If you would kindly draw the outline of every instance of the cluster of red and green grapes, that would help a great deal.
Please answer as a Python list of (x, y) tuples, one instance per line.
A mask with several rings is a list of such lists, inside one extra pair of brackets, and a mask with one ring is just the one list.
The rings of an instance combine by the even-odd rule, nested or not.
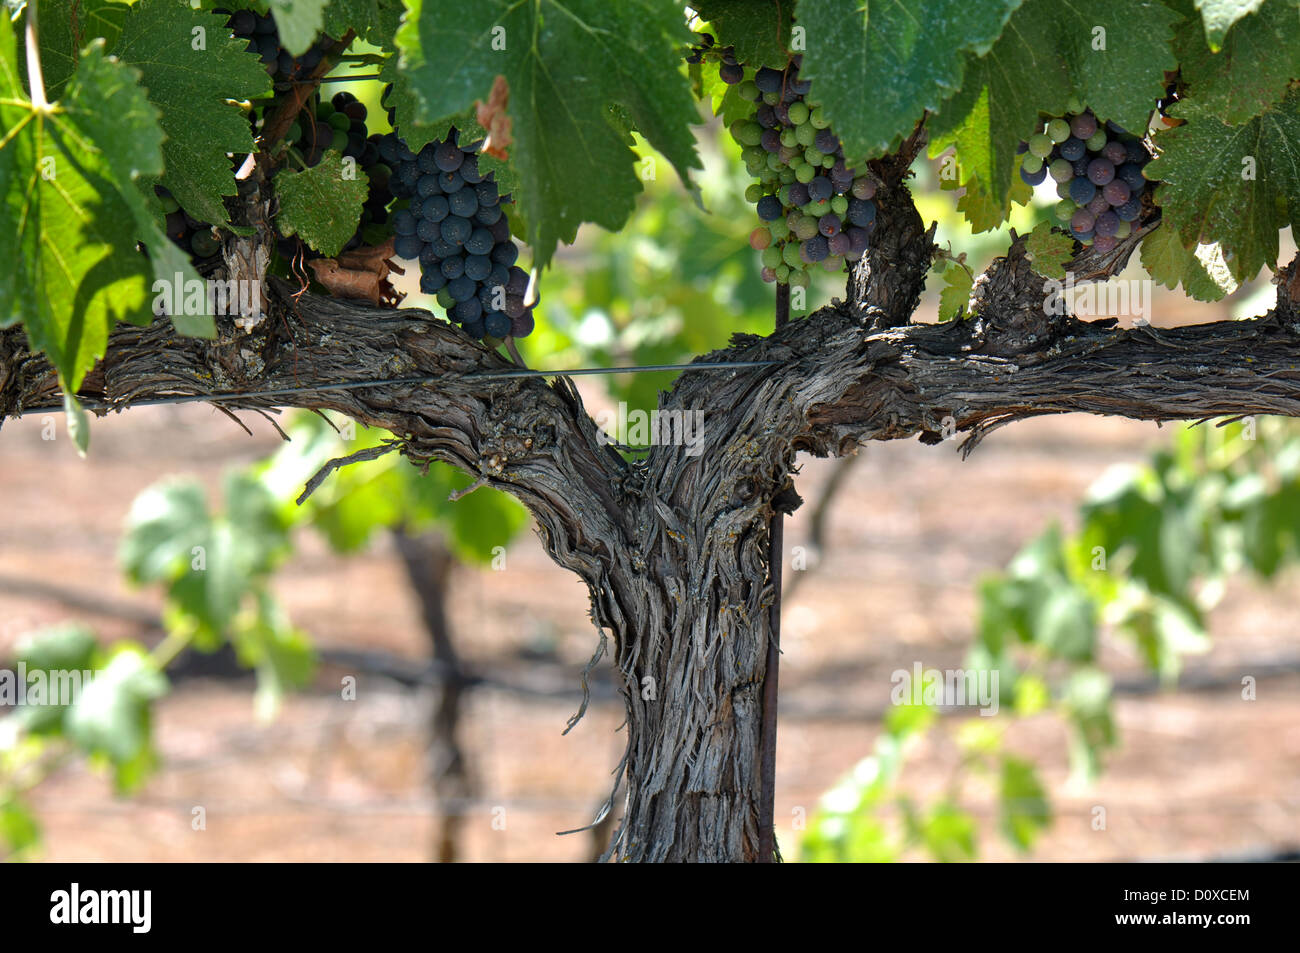
[[(730, 132), (742, 148), (742, 157), (750, 174), (758, 180), (745, 191), (763, 223), (751, 233), (750, 244), (762, 254), (762, 277), (766, 280), (805, 286), (809, 281), (808, 268), (819, 263), (827, 272), (842, 271), (845, 261), (857, 261), (866, 251), (876, 218), (875, 180), (848, 167), (841, 143), (835, 136), (820, 104), (810, 97), (811, 84), (797, 76), (801, 58), (797, 56), (783, 71), (764, 66), (752, 71), (723, 59), (719, 68), (722, 81), (737, 88), (737, 95), (754, 105), (753, 113), (730, 124)], [(707, 39), (699, 51), (702, 57), (717, 49)]]
[(392, 215), (395, 254), (402, 259), (418, 260), (421, 272), (420, 287), (424, 294), (434, 294), (448, 316), (472, 336), (494, 343), (509, 337), (525, 337), (533, 330), (536, 299), (526, 302), (530, 275), (516, 264), (519, 252), (503, 207), (511, 202), (510, 195), (500, 195), (493, 173), (478, 168), (481, 141), (460, 145), (457, 130), (452, 128), (445, 139), (427, 143), (416, 153), (394, 133), (381, 137), (378, 147), (381, 158), (392, 170), (389, 187), (399, 201)]
[(1088, 110), (1043, 120), (1028, 141), (1020, 144), (1022, 180), (1033, 187), (1042, 183), (1049, 175), (1057, 184), (1058, 203), (1054, 211), (1057, 219), (1068, 226), (1073, 238), (1102, 252), (1111, 251), (1121, 239), (1126, 238), (1142, 213), (1142, 201), (1149, 185), (1142, 169), (1152, 157), (1141, 140), (1110, 121), (1103, 124)]
[(283, 82), (305, 78), (318, 66), (325, 53), (335, 43), (332, 38), (322, 35), (312, 47), (299, 57), (294, 57), (281, 46), (276, 25), (272, 16), (245, 9), (233, 12), (223, 9), (214, 9), (214, 13), (228, 17), (228, 25), (236, 37), (247, 40), (247, 49), (259, 56), (267, 71), (275, 80)]

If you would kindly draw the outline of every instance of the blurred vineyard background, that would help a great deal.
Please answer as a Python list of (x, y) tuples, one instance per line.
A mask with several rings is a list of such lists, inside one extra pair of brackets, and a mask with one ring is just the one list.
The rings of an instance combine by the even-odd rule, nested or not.
[[(60, 417), (6, 421), (0, 440), (0, 668), (31, 657), (40, 632), (101, 660), (138, 642), (145, 667), (165, 661), (167, 689), (142, 681), (128, 711), (101, 713), (101, 723), (141, 743), (118, 748), (84, 726), (36, 725), (22, 710), (0, 716), (0, 856), (50, 860), (592, 860), (609, 830), (556, 835), (591, 823), (608, 795), (622, 750), (622, 704), (607, 659), (592, 670), (587, 715), (563, 736), (582, 699), (581, 673), (598, 644), (581, 584), (546, 560), (520, 509), (487, 489), (445, 502), (466, 480), (385, 458), (335, 473), (303, 510), (291, 502), (321, 462), (382, 437), (299, 414), (276, 421), (296, 439), (287, 446), (264, 418), (239, 414), (250, 435), (214, 408), (192, 405), (140, 409), (96, 422), (90, 458), (78, 460)], [(1071, 416), (1022, 422), (992, 435), (964, 462), (953, 444), (871, 444), (850, 462), (805, 460), (798, 487), (806, 503), (788, 522), (776, 810), (781, 848), (793, 860), (1096, 860), (1286, 856), (1300, 850), (1300, 610), (1294, 594), (1300, 548), (1300, 428), (1269, 420), (1193, 429)], [(624, 234), (587, 230), (542, 279), (541, 322), (522, 350), (532, 367), (676, 362), (771, 326), (770, 294), (745, 239), (754, 222), (734, 144), (704, 131), (703, 215), (658, 158), (647, 152), (647, 193)], [(1005, 673), (998, 717), (891, 706), (891, 672), (995, 665)], [(968, 234), (940, 185), (941, 158), (918, 163), (920, 211), (977, 274), (1008, 233)], [(1151, 321), (1161, 327), (1263, 313), (1273, 292), (1265, 280), (1209, 306), (1157, 289)], [(651, 408), (671, 374), (579, 379), (589, 409)], [(201, 522), (213, 564), (197, 589), (187, 568), (190, 536)], [(1022, 233), (1051, 214), (1047, 194), (1009, 224)], [(842, 277), (830, 275), (808, 302), (813, 309), (842, 291)], [(921, 314), (937, 320), (939, 274)], [(1112, 559), (1106, 573), (1088, 565), (1095, 545)], [(1123, 279), (1145, 278), (1135, 261)]]

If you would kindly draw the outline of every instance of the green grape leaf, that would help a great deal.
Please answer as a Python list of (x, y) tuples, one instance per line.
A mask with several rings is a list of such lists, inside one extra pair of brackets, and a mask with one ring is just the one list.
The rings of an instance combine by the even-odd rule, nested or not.
[(317, 165), (298, 172), (284, 171), (275, 177), (276, 193), (280, 200), (280, 209), (276, 220), (285, 235), (299, 235), (315, 250), (328, 257), (335, 257), (355, 233), (368, 192), (368, 178), (350, 157), (346, 158), (332, 150), (325, 154)]
[(1258, 9), (1265, 0), (1194, 0), (1195, 7), (1200, 11), (1204, 26), (1206, 41), (1211, 50), (1219, 50), (1230, 28), (1240, 19)]
[(961, 86), (966, 51), (979, 55), (988, 51), (1020, 0), (799, 0), (798, 23), (807, 32), (800, 76), (812, 82), (810, 100), (821, 103), (851, 162), (883, 153), (911, 132), (926, 110), (933, 111)]
[(268, 0), (270, 9), (274, 17), (281, 45), (293, 56), (301, 56), (311, 47), (323, 28), (325, 7), (329, 0)]
[[(97, 646), (93, 633), (83, 625), (68, 623), (43, 629), (26, 636), (16, 648), (15, 655), (26, 667), (29, 679), (34, 672), (44, 672), (52, 689), (77, 677), (72, 674), (90, 671)], [(28, 704), (18, 711), (25, 729), (34, 734), (57, 734), (62, 730), (64, 714), (68, 708), (68, 704), (55, 704), (53, 698), (47, 698), (43, 704)]]
[[(202, 221), (220, 225), (229, 222), (222, 197), (237, 193), (229, 153), (251, 153), (253, 144), (248, 118), (234, 101), (261, 96), (270, 91), (270, 79), (257, 57), (247, 54), (244, 41), (234, 39), (221, 16), (191, 8), (182, 0), (141, 0), (130, 9), (114, 52), (122, 61), (138, 68), (151, 102), (158, 107), (166, 140), (163, 145), (164, 167), (162, 182), (186, 211)], [(202, 37), (203, 49), (193, 47)]]
[(1100, 0), (1085, 7), (1059, 4), (1054, 0), (1028, 0), (1011, 17), (991, 51), (977, 59), (970, 53), (960, 91), (940, 107), (930, 124), (933, 156), (954, 145), (965, 178), (978, 178), (984, 194), (968, 213), (978, 212), (982, 223), (1005, 219), (1016, 168), (1015, 151), (1018, 143), (1028, 137), (1042, 113), (1062, 115), (1073, 95), (1089, 105), (1102, 117), (1139, 132), (1144, 129), (1148, 114), (1165, 91), (1164, 72), (1177, 66), (1171, 47), (1176, 12), (1153, 0)]
[(129, 175), (131, 165), (157, 163), (158, 135), (156, 120), (137, 111), (138, 97), (120, 105), (122, 122), (141, 139), (136, 143), (81, 107), (97, 98), (100, 83), (119, 88), (132, 82), (124, 68), (105, 61), (98, 51), (82, 60), (66, 111), (40, 112), (25, 101), (16, 68), (16, 38), (7, 16), (0, 26), (0, 203), (0, 256), (7, 264), (0, 276), (0, 328), (22, 321), (34, 350), (44, 351), (59, 373), (65, 391), (74, 392), (106, 347), (109, 330), (119, 320), (147, 321), (150, 317), (147, 290), (148, 261), (137, 252), (130, 225), (133, 215), (129, 204), (138, 192)]
[(193, 547), (204, 544), (211, 530), (211, 520), (202, 486), (190, 480), (175, 479), (158, 482), (136, 496), (128, 513), (125, 530), (119, 544), (118, 559), (128, 579), (136, 585), (167, 580), (184, 571), (190, 565)]
[(935, 804), (931, 811), (920, 823), (920, 835), (928, 851), (938, 862), (953, 862), (973, 859), (975, 855), (977, 831), (974, 817), (950, 801), (945, 800)]
[(116, 643), (106, 663), (82, 689), (78, 698), (68, 711), (65, 722), (68, 736), (86, 753), (105, 756), (118, 768), (117, 779), (119, 789), (131, 787), (142, 778), (141, 759), (152, 754), (152, 703), (168, 691), (167, 679), (141, 647), (133, 643)]
[(240, 663), (255, 670), (257, 677), (255, 708), (258, 717), (265, 722), (274, 719), (285, 691), (308, 684), (316, 669), (316, 656), (306, 633), (291, 624), (284, 609), (268, 592), (258, 592), (256, 614), (250, 614), (236, 626), (232, 639)]
[(1045, 277), (1062, 280), (1066, 278), (1065, 264), (1073, 258), (1073, 250), (1074, 240), (1060, 231), (1052, 228), (1050, 222), (1040, 222), (1026, 238), (1026, 252), (1037, 273)]
[(641, 183), (635, 168), (637, 157), (623, 132), (610, 118), (610, 105), (621, 105), (642, 135), (672, 162), (685, 183), (699, 162), (690, 125), (700, 121), (685, 72), (680, 69), (681, 45), (690, 38), (676, 6), (644, 0), (541, 0), (532, 4), (485, 0), (465, 8), (412, 0), (397, 39), (400, 63), (418, 99), (417, 122), (430, 123), (462, 111), (477, 100), (487, 100), (497, 76), (504, 77), (509, 89), (508, 115), (512, 124), (511, 160), (521, 179), (520, 204), (537, 264), (548, 264), (559, 242), (572, 242), (583, 221), (617, 231), (631, 214)]
[(940, 292), (939, 317), (940, 321), (960, 319), (966, 316), (973, 280), (971, 274), (963, 267), (955, 263), (949, 263), (942, 276), (944, 285)]
[(1270, 0), (1256, 12), (1240, 20), (1230, 31), (1221, 52), (1212, 52), (1206, 44), (1200, 25), (1193, 21), (1184, 22), (1178, 30), (1175, 47), (1181, 67), (1181, 79), (1187, 86), (1187, 96), (1198, 101), (1209, 111), (1229, 125), (1240, 124), (1259, 114), (1283, 97), (1300, 61), (1300, 10), (1289, 0)]
[[(108, 49), (113, 47), (129, 8), (127, 4), (110, 0), (40, 0), (40, 36), (41, 62), (47, 99), (54, 102), (62, 96), (64, 87), (75, 71), (80, 52), (96, 37), (105, 38)], [(20, 74), (26, 75), (25, 48), (20, 53)]]
[[(143, 190), (162, 173), (163, 134), (159, 124), (159, 115), (139, 84), (139, 71), (104, 58), (102, 42), (98, 41), (87, 49), (78, 66), (78, 82), (70, 87), (62, 105), (68, 117), (80, 128), (87, 143), (98, 148), (119, 186), (121, 196), (131, 211), (136, 237), (146, 245), (153, 272), (155, 292), (161, 282), (177, 291), (200, 279), (187, 253), (167, 238)], [(179, 334), (215, 338), (215, 322), (207, 310), (206, 297), (202, 313), (171, 314), (171, 319)]]
[(1213, 111), (1192, 100), (1176, 104), (1172, 112), (1187, 123), (1162, 131), (1155, 137), (1161, 155), (1144, 169), (1144, 175), (1161, 183), (1153, 195), (1163, 211), (1163, 226), (1177, 230), (1184, 247), (1218, 242), (1232, 276), (1238, 282), (1249, 281), (1266, 265), (1275, 265), (1279, 252), (1279, 231), (1300, 217), (1300, 90), (1292, 90), (1283, 101), (1238, 127), (1224, 124)]
[[(711, 26), (718, 46), (733, 46), (738, 62), (755, 68), (766, 65), (776, 68), (784, 68), (790, 43), (792, 3), (779, 0), (700, 0), (691, 7)], [(801, 4), (800, 13), (802, 19), (804, 8)]]
[(1009, 841), (1020, 850), (1028, 850), (1040, 834), (1051, 822), (1051, 810), (1043, 787), (1033, 764), (1010, 756), (1004, 756), (1001, 764), (999, 790), (999, 809), (1001, 829)]
[(324, 30), (327, 35), (340, 40), (349, 28), (364, 40), (375, 46), (385, 49), (393, 49), (393, 39), (397, 31), (403, 9), (401, 0), (330, 0), (324, 15)]
[(1235, 291), (1238, 286), (1224, 260), (1221, 249), (1216, 245), (1198, 246), (1192, 250), (1185, 249), (1174, 227), (1160, 227), (1143, 239), (1141, 245), (1141, 262), (1155, 282), (1173, 290), (1181, 283), (1188, 295), (1199, 301), (1216, 301)]
[(7, 851), (15, 859), (22, 859), (28, 856), (39, 847), (41, 840), (41, 829), (39, 823), (28, 807), (16, 794), (6, 793), (0, 796), (0, 844), (6, 845)]

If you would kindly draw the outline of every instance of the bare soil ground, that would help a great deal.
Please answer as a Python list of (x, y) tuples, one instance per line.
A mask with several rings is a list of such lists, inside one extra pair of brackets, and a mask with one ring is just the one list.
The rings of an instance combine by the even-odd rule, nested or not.
[[(798, 855), (792, 821), (871, 749), (895, 668), (959, 666), (971, 639), (977, 579), (1006, 560), (1052, 518), (1069, 524), (1082, 491), (1111, 464), (1140, 460), (1164, 438), (1154, 425), (1072, 417), (1025, 422), (996, 433), (965, 463), (948, 444), (931, 449), (914, 442), (869, 446), (833, 505), (826, 547), (785, 607), (777, 814), (786, 855)], [(431, 697), (363, 673), (356, 702), (338, 700), (339, 669), (326, 668), (313, 691), (289, 699), (278, 721), (265, 726), (254, 719), (250, 681), (186, 680), (161, 705), (157, 726), (165, 766), (138, 797), (115, 800), (104, 776), (78, 762), (34, 791), (50, 860), (427, 860), (441, 808), (426, 782), (424, 746)], [(1261, 678), (1257, 701), (1243, 702), (1237, 682), (1265, 660), (1300, 656), (1300, 615), (1291, 574), (1268, 590), (1239, 580), (1213, 617), (1214, 648), (1192, 668), (1225, 674), (1225, 684), (1207, 690), (1122, 698), (1117, 705), (1122, 744), (1100, 781), (1087, 791), (1068, 787), (1065, 727), (1051, 716), (1014, 727), (1008, 744), (1041, 765), (1057, 815), (1032, 857), (1045, 860), (1199, 857), (1300, 846), (1300, 675)], [(530, 534), (510, 549), (505, 572), (463, 569), (454, 578), (453, 624), (464, 655), (479, 669), (531, 693), (486, 686), (472, 692), (463, 735), (481, 794), (465, 807), (464, 859), (582, 861), (592, 852), (589, 835), (555, 836), (590, 821), (622, 752), (620, 706), (598, 697), (584, 721), (568, 737), (560, 734), (580, 700), (579, 671), (597, 643), (580, 583), (548, 561)], [(167, 473), (197, 474), (214, 493), (222, 469), (256, 459), (276, 445), (273, 431), (250, 414), (251, 439), (213, 409), (193, 406), (139, 410), (95, 423), (91, 459), (79, 461), (57, 416), (57, 440), (43, 441), (41, 417), (6, 422), (0, 444), (0, 658), (26, 631), (71, 618), (85, 619), (106, 639), (140, 636), (140, 626), (33, 592), (30, 581), (75, 588), (88, 597), (157, 610), (157, 593), (126, 588), (114, 555), (132, 496)], [(338, 558), (309, 535), (276, 586), (295, 618), (321, 646), (384, 651), (420, 660), (427, 650), (413, 598), (387, 543), (360, 557)], [(920, 797), (943, 790), (958, 760), (948, 718), (909, 758), (904, 785)], [(798, 484), (808, 504), (788, 522), (786, 547), (806, 546), (809, 514), (834, 463), (809, 459)], [(996, 803), (977, 787), (968, 789), (983, 818), (981, 859), (1014, 858), (997, 834)], [(1114, 648), (1107, 664), (1120, 675), (1141, 671), (1134, 655)], [(1107, 808), (1107, 830), (1091, 829), (1094, 806)], [(206, 830), (192, 830), (193, 808), (206, 811)]]

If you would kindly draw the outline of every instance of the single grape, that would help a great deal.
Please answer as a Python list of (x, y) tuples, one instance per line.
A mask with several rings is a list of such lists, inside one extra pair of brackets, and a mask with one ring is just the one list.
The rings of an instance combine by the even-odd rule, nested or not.
[(1140, 197), (1134, 196), (1127, 202), (1115, 209), (1118, 218), (1124, 222), (1131, 222), (1135, 221), (1140, 217), (1141, 211), (1141, 202)]
[(1062, 157), (1053, 161), (1049, 169), (1049, 173), (1053, 180), (1059, 183), (1068, 182), (1073, 178), (1073, 168), (1072, 163)]
[(1095, 216), (1085, 208), (1077, 210), (1072, 217), (1070, 223), (1071, 230), (1074, 234), (1076, 238), (1082, 233), (1089, 232), (1093, 229), (1095, 221)]
[(849, 200), (846, 212), (846, 218), (851, 225), (862, 227), (868, 226), (876, 219), (876, 206), (871, 200), (855, 199)]
[(1043, 158), (1026, 153), (1021, 163), (1021, 168), (1031, 174), (1037, 173), (1044, 165), (1045, 161)]
[(1058, 144), (1067, 140), (1071, 134), (1071, 130), (1068, 122), (1063, 119), (1057, 118), (1048, 122), (1045, 130), (1046, 134), (1052, 142)]
[(393, 229), (396, 235), (401, 236), (411, 236), (415, 234), (417, 225), (415, 218), (408, 209), (401, 209), (394, 214), (393, 219)]
[(410, 260), (417, 260), (425, 244), (415, 234), (409, 235), (397, 235), (394, 244), (394, 253), (399, 258)]
[(833, 193), (833, 187), (828, 177), (819, 175), (813, 178), (808, 184), (810, 198), (814, 201), (828, 200)]
[(876, 190), (876, 184), (872, 179), (865, 177), (854, 180), (852, 191), (853, 196), (860, 199), (870, 199), (874, 197)]
[(1075, 203), (1072, 199), (1063, 199), (1054, 206), (1054, 214), (1057, 220), (1068, 223), (1077, 207)]
[(836, 215), (832, 213), (821, 217), (818, 222), (818, 230), (824, 236), (829, 237), (839, 233), (842, 225), (840, 218)]
[(1120, 206), (1127, 202), (1131, 196), (1131, 190), (1125, 182), (1119, 179), (1115, 179), (1109, 183), (1107, 183), (1103, 189), (1103, 193), (1108, 203), (1112, 206)]
[(511, 240), (498, 244), (493, 248), (490, 254), (491, 259), (495, 262), (509, 267), (514, 265), (518, 258), (518, 248)]
[(757, 72), (754, 80), (759, 90), (765, 93), (780, 93), (783, 82), (783, 75), (780, 71), (767, 67), (761, 67)]
[(1096, 194), (1098, 188), (1087, 179), (1075, 177), (1070, 183), (1069, 198), (1080, 206), (1086, 206)]
[(757, 204), (757, 213), (760, 219), (764, 221), (771, 221), (779, 217), (783, 214), (783, 209), (780, 200), (774, 195), (766, 195), (761, 198)]
[(1076, 161), (1084, 156), (1086, 152), (1086, 146), (1083, 140), (1076, 137), (1071, 137), (1060, 144), (1060, 153), (1063, 158), (1072, 162)]
[(503, 313), (490, 313), (484, 317), (483, 322), (486, 336), (496, 338), (506, 338), (512, 331), (512, 319)]
[(809, 263), (821, 262), (829, 253), (829, 245), (826, 238), (821, 235), (817, 235), (801, 243), (800, 250), (802, 261)]
[(744, 71), (742, 67), (737, 64), (723, 62), (720, 66), (719, 70), (722, 81), (728, 85), (735, 85), (741, 82), (744, 78)]
[(454, 255), (445, 259), (441, 262), (440, 269), (443, 275), (449, 280), (453, 280), (461, 277), (464, 273), (464, 267), (465, 261), (463, 257), (459, 255)]
[(1117, 216), (1113, 211), (1108, 210), (1096, 216), (1094, 228), (1096, 235), (1100, 237), (1114, 237), (1119, 228), (1119, 220)]
[(1097, 131), (1098, 126), (1096, 118), (1090, 113), (1082, 113), (1070, 119), (1070, 128), (1073, 136), (1085, 142), (1093, 136)]
[(1115, 140), (1109, 140), (1101, 151), (1103, 157), (1109, 160), (1112, 164), (1117, 165), (1122, 164), (1127, 158), (1127, 149), (1123, 143)]
[(1090, 162), (1088, 168), (1088, 178), (1094, 185), (1103, 186), (1113, 180), (1115, 173), (1115, 166), (1111, 161), (1103, 157), (1099, 157)]
[(1051, 154), (1053, 143), (1050, 137), (1042, 132), (1031, 137), (1029, 141), (1029, 152), (1041, 158), (1045, 158)]
[(756, 250), (762, 250), (769, 247), (772, 240), (772, 236), (771, 232), (768, 228), (760, 226), (754, 229), (751, 233), (749, 238), (750, 246)]
[(1100, 190), (1086, 206), (1091, 213), (1095, 216), (1099, 215), (1108, 210), (1110, 206), (1102, 192)]
[(1040, 167), (1036, 173), (1029, 173), (1023, 167), (1018, 171), (1023, 182), (1031, 186), (1036, 186), (1042, 183), (1046, 179), (1048, 172), (1047, 167)]

